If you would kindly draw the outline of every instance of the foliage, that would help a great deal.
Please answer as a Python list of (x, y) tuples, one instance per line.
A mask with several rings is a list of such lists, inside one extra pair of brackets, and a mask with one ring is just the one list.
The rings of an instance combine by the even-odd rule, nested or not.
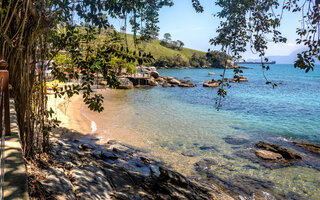
[[(46, 107), (47, 100), (46, 93), (44, 72), (47, 67), (45, 60), (52, 64), (52, 71), (56, 79), (65, 82), (68, 78), (75, 79), (80, 79), (81, 85), (67, 85), (61, 90), (53, 89), (56, 96), (66, 95), (70, 97), (75, 94), (82, 92), (83, 99), (90, 109), (99, 112), (103, 110), (102, 104), (103, 96), (92, 92), (93, 79), (97, 73), (103, 74), (110, 86), (117, 87), (117, 82), (115, 78), (115, 65), (132, 69), (133, 65), (151, 62), (152, 55), (136, 51), (130, 51), (127, 47), (123, 47), (123, 43), (118, 35), (114, 34), (109, 40), (100, 42), (96, 37), (98, 32), (109, 27), (108, 17), (121, 17), (121, 15), (132, 11), (131, 1), (102, 1), (98, 0), (84, 1), (40, 1), (28, 0), (24, 1), (16, 0), (0, 1), (0, 58), (9, 61), (10, 82), (13, 87), (13, 93), (24, 154), (26, 158), (35, 158), (37, 154), (48, 150), (49, 144), (49, 131), (58, 124), (58, 119), (52, 119), (52, 109)], [(84, 29), (78, 28), (78, 24), (73, 23), (73, 13), (77, 14), (83, 23)], [(166, 5), (169, 1), (156, 1), (160, 7)], [(142, 11), (141, 14), (148, 15)], [(141, 26), (146, 30), (149, 28)]]
[(188, 60), (183, 59), (183, 57), (179, 54), (177, 54), (173, 57), (162, 56), (154, 62), (154, 66), (159, 67), (185, 67), (190, 65), (188, 61)]
[(190, 65), (194, 67), (200, 68), (208, 66), (210, 64), (207, 62), (207, 58), (206, 55), (198, 54), (199, 53), (194, 53), (189, 60)]

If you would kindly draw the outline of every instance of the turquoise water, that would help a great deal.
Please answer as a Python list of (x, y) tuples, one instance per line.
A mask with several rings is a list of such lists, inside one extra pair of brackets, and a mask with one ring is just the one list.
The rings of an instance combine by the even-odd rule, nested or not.
[[(200, 176), (194, 169), (194, 163), (205, 158), (210, 158), (215, 160), (220, 164), (212, 166), (211, 171), (224, 181), (228, 180), (233, 181), (243, 176), (271, 182), (271, 188), (272, 192), (283, 195), (295, 194), (308, 199), (320, 199), (320, 171), (309, 167), (295, 166), (271, 170), (249, 160), (235, 155), (237, 151), (248, 148), (257, 141), (285, 141), (289, 139), (303, 140), (320, 144), (320, 71), (319, 67), (312, 72), (306, 73), (299, 69), (294, 69), (292, 65), (278, 65), (270, 65), (271, 70), (265, 73), (269, 80), (280, 84), (274, 90), (270, 85), (266, 85), (259, 65), (247, 65), (250, 69), (245, 69), (243, 74), (250, 81), (241, 83), (233, 83), (222, 103), (221, 111), (216, 111), (217, 88), (206, 88), (201, 86), (203, 82), (213, 78), (217, 79), (223, 71), (219, 69), (174, 69), (158, 70), (161, 75), (180, 78), (189, 77), (198, 87), (190, 88), (162, 88), (161, 86), (152, 88), (136, 89), (128, 91), (116, 91), (117, 101), (121, 101), (121, 111), (117, 116), (118, 126), (124, 126), (129, 131), (137, 135), (154, 155), (161, 158), (182, 173), (192, 176)], [(235, 145), (227, 144), (223, 138), (228, 136), (241, 136), (249, 139), (251, 143), (244, 145)], [(103, 123), (97, 123), (98, 130), (102, 131), (106, 129)], [(232, 78), (233, 70), (228, 70), (225, 77)], [(200, 146), (209, 146), (214, 148), (208, 150), (200, 150)], [(209, 71), (217, 74), (207, 78)], [(194, 157), (183, 156), (180, 154), (190, 154)], [(128, 110), (122, 106), (127, 105)], [(125, 121), (121, 122), (122, 116)], [(130, 117), (126, 116), (130, 112)], [(130, 143), (130, 140), (124, 142)]]

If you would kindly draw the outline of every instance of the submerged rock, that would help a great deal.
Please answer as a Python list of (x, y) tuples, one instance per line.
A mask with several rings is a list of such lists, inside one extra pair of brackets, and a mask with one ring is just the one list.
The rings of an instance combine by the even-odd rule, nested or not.
[(320, 146), (319, 144), (315, 144), (304, 142), (293, 142), (294, 145), (302, 148), (310, 152), (320, 155)]
[(246, 138), (238, 136), (229, 136), (224, 138), (222, 139), (224, 139), (226, 143), (231, 144), (237, 145), (241, 145), (246, 143), (250, 141)]
[(272, 144), (265, 142), (260, 142), (255, 145), (259, 148), (265, 149), (272, 152), (280, 154), (284, 159), (288, 161), (297, 160), (301, 160), (301, 156), (300, 156), (292, 151), (288, 149), (284, 148), (274, 144)]
[(282, 155), (281, 154), (270, 151), (264, 150), (255, 150), (256, 155), (265, 160), (274, 160), (283, 159)]

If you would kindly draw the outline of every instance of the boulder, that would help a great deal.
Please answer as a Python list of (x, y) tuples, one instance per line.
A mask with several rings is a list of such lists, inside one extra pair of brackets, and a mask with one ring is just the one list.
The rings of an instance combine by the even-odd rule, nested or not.
[(177, 86), (182, 87), (195, 87), (195, 83), (194, 85), (190, 80), (186, 81), (182, 80), (180, 84)]
[(133, 83), (127, 78), (117, 78), (117, 79), (120, 84), (118, 87), (120, 89), (133, 89), (134, 87)]
[(150, 73), (150, 77), (151, 76), (156, 79), (160, 76), (158, 72), (156, 71), (151, 71)]
[(259, 157), (265, 160), (276, 160), (283, 159), (282, 155), (281, 154), (270, 151), (264, 150), (255, 150), (255, 154)]
[(169, 83), (166, 82), (162, 84), (162, 87), (169, 87), (173, 86)]
[(238, 74), (234, 76), (234, 80), (233, 78), (232, 81), (233, 83), (238, 82), (248, 82), (248, 79), (242, 75), (238, 75)]
[(207, 80), (209, 81), (205, 81), (203, 84), (204, 87), (219, 87), (219, 82), (214, 80)]
[(216, 73), (211, 72), (209, 73), (207, 74), (209, 75), (216, 75)]
[(178, 85), (182, 83), (178, 80), (176, 79), (170, 79), (168, 82), (168, 83)]
[(148, 84), (151, 86), (158, 86), (159, 85), (157, 81), (152, 77), (149, 79), (148, 80)]
[(158, 81), (156, 82), (165, 82), (165, 79), (162, 77), (160, 76), (154, 80)]

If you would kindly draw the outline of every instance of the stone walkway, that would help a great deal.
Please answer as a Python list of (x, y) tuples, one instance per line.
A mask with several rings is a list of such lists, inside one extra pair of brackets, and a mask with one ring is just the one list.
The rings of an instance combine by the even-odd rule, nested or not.
[(16, 119), (16, 116), (12, 100), (10, 100), (10, 112), (11, 132), (11, 136), (5, 138), (5, 165), (4, 188), (4, 200), (18, 200), (29, 199), (28, 193), (27, 176), (25, 164), (22, 156), (22, 152), (21, 145), (19, 141), (19, 137), (18, 134), (19, 132)]

